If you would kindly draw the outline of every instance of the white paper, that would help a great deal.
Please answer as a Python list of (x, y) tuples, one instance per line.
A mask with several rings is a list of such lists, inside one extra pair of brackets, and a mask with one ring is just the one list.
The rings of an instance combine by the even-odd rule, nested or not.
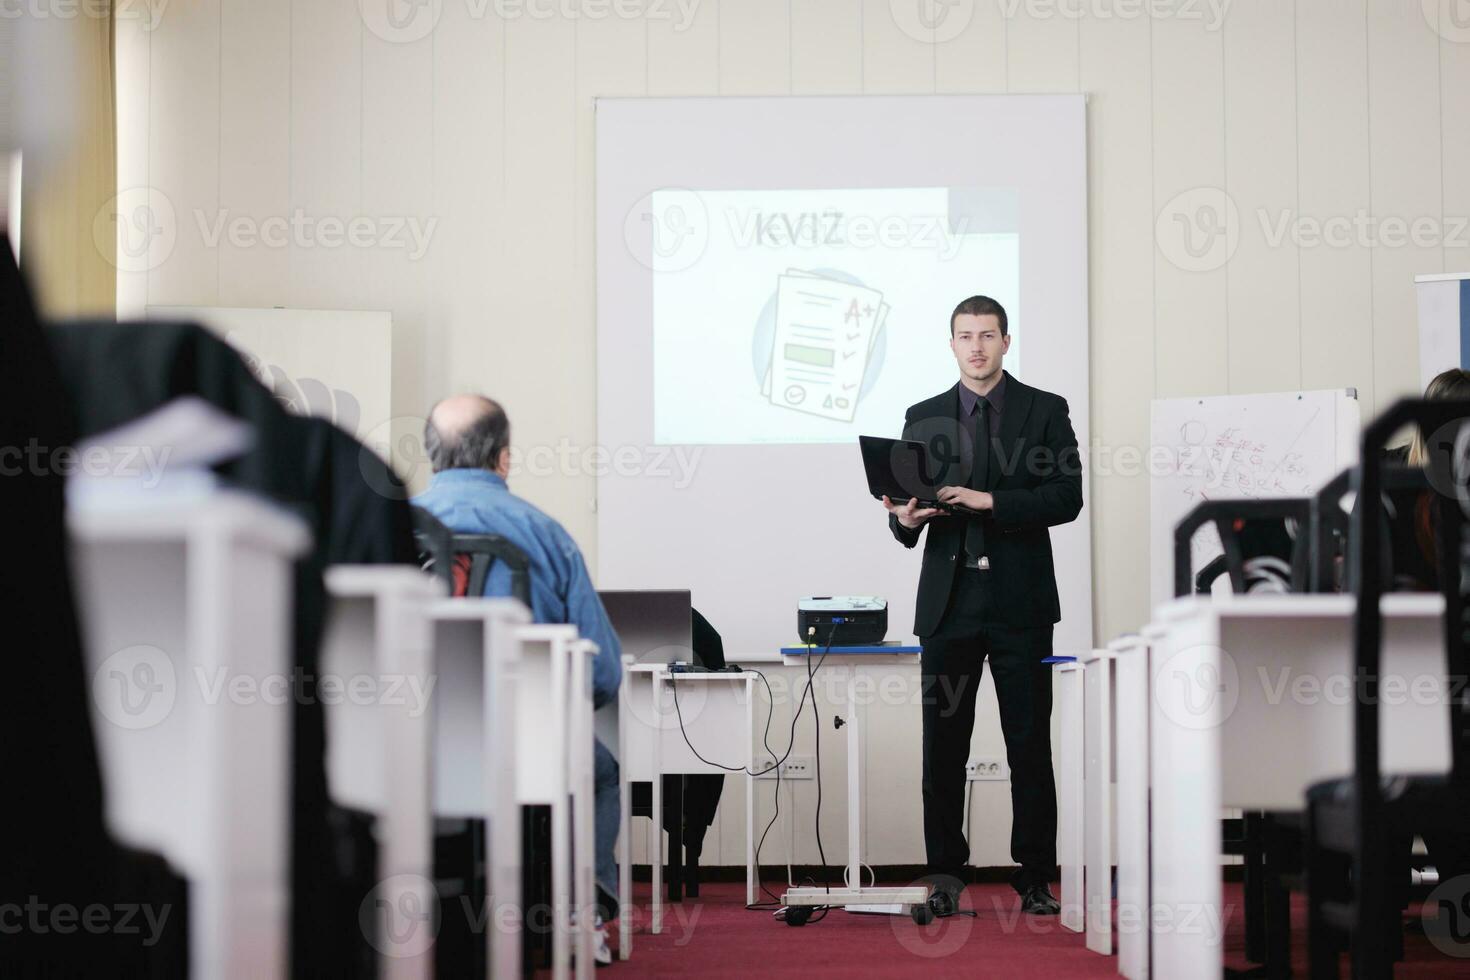
[(778, 278), (775, 334), (770, 372), (763, 388), (773, 405), (845, 422), (853, 419), (861, 386), (884, 307), (882, 294), (873, 289), (808, 274), (788, 272)]

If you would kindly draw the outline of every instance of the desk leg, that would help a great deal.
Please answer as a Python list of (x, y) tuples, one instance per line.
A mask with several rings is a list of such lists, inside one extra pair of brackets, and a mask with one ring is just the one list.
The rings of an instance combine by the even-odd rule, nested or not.
[(570, 912), (572, 884), (570, 807), (567, 800), (569, 788), (564, 783), (556, 792), (556, 801), (552, 806), (553, 941), (552, 972), (554, 980), (566, 980), (570, 969), (571, 935)]
[(1171, 633), (1154, 655), (1151, 670), (1150, 758), (1152, 825), (1150, 856), (1151, 903), (1148, 916), (1152, 952), (1151, 975), (1162, 978), (1189, 977), (1218, 977), (1222, 976), (1222, 935), (1226, 914), (1239, 911), (1224, 907), (1221, 870), (1220, 698), (1200, 694), (1201, 684), (1220, 676), (1217, 639)]
[(861, 840), (861, 756), (859, 726), (857, 716), (855, 692), (856, 667), (847, 667), (845, 719), (847, 730), (848, 810), (848, 833), (847, 888), (858, 888), (862, 887)]
[[(667, 898), (671, 902), (681, 902), (683, 897), (684, 839), (685, 791), (685, 775), (679, 774), (672, 779), (673, 798), (670, 802), (670, 808), (673, 814), (672, 827), (669, 833)], [(661, 814), (656, 814), (655, 819), (661, 821)]]
[(1116, 705), (1117, 759), (1118, 971), (1130, 980), (1147, 980), (1148, 944), (1145, 910), (1149, 907), (1147, 858), (1149, 837), (1147, 771), (1148, 735), (1147, 648), (1140, 648), (1124, 654), (1114, 665), (1118, 692)]
[(1263, 814), (1255, 811), (1247, 811), (1242, 814), (1243, 842), (1243, 892), (1245, 931), (1245, 951), (1247, 960), (1257, 963), (1266, 961), (1265, 892), (1263, 822)]
[(626, 747), (626, 740), (620, 730), (620, 752), (619, 756), (620, 828), (617, 849), (619, 885), (619, 959), (626, 960), (631, 956), (632, 936), (632, 861), (631, 842), (632, 824), (631, 801), (630, 762)]
[(749, 733), (745, 783), (745, 791), (747, 888), (746, 905), (754, 904), (756, 894), (755, 877), (759, 870), (755, 867), (754, 808), (755, 783), (752, 774), (755, 770), (754, 735), (754, 683), (747, 680), (746, 688), (747, 718), (747, 728)]
[(578, 784), (575, 796), (575, 835), (573, 848), (575, 859), (574, 899), (577, 918), (577, 959), (575, 970), (578, 980), (591, 980), (594, 971), (593, 952), (596, 907), (594, 850), (595, 846), (594, 814), (593, 743), (595, 737), (591, 729), (591, 705), (578, 703), (577, 712), (585, 717), (586, 724), (575, 729), (574, 755), (579, 761), (576, 772)]
[(1084, 855), (1083, 789), (1084, 715), (1083, 668), (1079, 663), (1060, 667), (1055, 677), (1056, 699), (1060, 706), (1061, 719), (1058, 750), (1058, 855), (1061, 868), (1060, 923), (1063, 929), (1081, 933), (1085, 927), (1084, 914), (1085, 906), (1083, 861)]
[[(660, 733), (656, 731), (654, 739), (653, 762), (651, 778), (651, 809), (654, 845), (649, 854), (652, 876), (651, 916), (650, 933), (657, 935), (662, 931), (662, 879), (664, 855), (664, 838), (662, 824), (662, 780), (660, 742)], [(656, 676), (652, 685), (653, 703), (650, 715), (661, 728), (662, 724), (660, 709), (661, 682)]]
[(1277, 815), (1268, 813), (1263, 816), (1264, 852), (1264, 898), (1265, 964), (1268, 977), (1278, 980), (1290, 976), (1291, 952), (1290, 893), (1281, 877), (1293, 864), (1289, 851), (1286, 831)]
[(516, 719), (515, 680), (519, 667), (516, 659), (520, 648), (508, 625), (497, 621), (487, 641), (490, 652), (484, 668), (486, 729), (491, 735), (485, 749), (485, 759), (505, 759), (502, 766), (487, 766), (487, 779), (489, 858), (487, 901), (493, 928), (486, 929), (487, 961), (496, 980), (518, 977), (521, 973), (527, 921), (522, 884), (523, 863), (522, 808), (518, 800), (515, 743)]
[(1111, 659), (1100, 657), (1087, 664), (1083, 673), (1085, 700), (1083, 724), (1085, 748), (1083, 794), (1085, 933), (1087, 949), (1105, 955), (1112, 954), (1112, 809), (1111, 792), (1112, 744)]

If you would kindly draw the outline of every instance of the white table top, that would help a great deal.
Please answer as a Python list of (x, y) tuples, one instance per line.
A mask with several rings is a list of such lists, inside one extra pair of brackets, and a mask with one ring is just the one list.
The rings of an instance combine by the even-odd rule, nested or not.
[(161, 495), (155, 498), (145, 493), (108, 493), (94, 490), (68, 497), (67, 521), (70, 532), (91, 540), (183, 540), (202, 530), (220, 532), (240, 542), (291, 555), (302, 554), (310, 545), (310, 533), (303, 520), (263, 498), (237, 490), (220, 489), (183, 496)]
[[(1229, 594), (1218, 596), (1186, 596), (1167, 601), (1156, 609), (1156, 622), (1144, 631), (1156, 636), (1171, 623), (1206, 612), (1228, 619), (1325, 618), (1351, 617), (1356, 608), (1356, 596), (1349, 594)], [(1437, 593), (1390, 593), (1381, 598), (1380, 609), (1384, 617), (1440, 617), (1444, 610), (1443, 597)]]
[(412, 566), (384, 564), (380, 565), (338, 565), (327, 568), (324, 577), (328, 592), (337, 597), (370, 597), (384, 591), (429, 598), (446, 597), (446, 587), (442, 580)]

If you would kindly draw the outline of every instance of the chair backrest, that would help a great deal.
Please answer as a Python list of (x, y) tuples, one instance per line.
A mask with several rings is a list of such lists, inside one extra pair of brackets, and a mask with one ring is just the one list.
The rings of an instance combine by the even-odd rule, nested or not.
[[(1378, 462), (1380, 501), (1378, 523), (1384, 546), (1379, 550), (1378, 571), (1384, 590), (1436, 591), (1438, 584), (1433, 558), (1420, 554), (1421, 544), (1417, 537), (1417, 524), (1430, 516), (1425, 504), (1432, 499), (1430, 479), (1422, 467), (1406, 465), (1388, 458)], [(1316, 592), (1358, 592), (1358, 565), (1348, 557), (1355, 545), (1351, 529), (1360, 498), (1354, 498), (1351, 511), (1344, 508), (1344, 498), (1355, 493), (1359, 467), (1355, 465), (1344, 470), (1322, 487), (1312, 501), (1311, 512), (1309, 590)]]
[(413, 507), (414, 533), (422, 568), (444, 580), (452, 597), (481, 596), (494, 561), (498, 559), (505, 562), (511, 573), (511, 595), (530, 608), (530, 561), (524, 551), (502, 536), (490, 534), (456, 533), (423, 508)]
[(421, 507), (412, 506), (413, 532), (421, 568), (444, 581), (451, 594), (453, 593), (453, 568), (452, 531), (429, 512)]
[[(529, 577), (530, 561), (521, 549), (502, 536), (489, 534), (457, 534), (452, 535), (451, 546), (456, 564), (454, 595), (483, 596), (485, 584), (494, 561), (498, 559), (505, 562), (511, 573), (511, 595), (529, 607), (531, 603)], [(463, 560), (468, 558), (468, 568), (464, 567)], [(461, 588), (461, 573), (465, 574)]]
[[(1202, 501), (1177, 524), (1174, 537), (1175, 596), (1210, 591), (1210, 583), (1224, 571), (1229, 575), (1233, 592), (1244, 593), (1267, 585), (1273, 591), (1305, 592), (1309, 575), (1308, 526), (1312, 502), (1308, 497)], [(1212, 523), (1218, 532), (1225, 553), (1195, 575), (1192, 565), (1192, 541), (1200, 527)]]
[(1338, 573), (1338, 559), (1343, 556), (1348, 532), (1349, 514), (1342, 508), (1342, 500), (1351, 490), (1355, 467), (1348, 467), (1321, 487), (1312, 500), (1309, 520), (1311, 548), (1309, 562), (1308, 587), (1311, 592), (1335, 592), (1343, 590)]

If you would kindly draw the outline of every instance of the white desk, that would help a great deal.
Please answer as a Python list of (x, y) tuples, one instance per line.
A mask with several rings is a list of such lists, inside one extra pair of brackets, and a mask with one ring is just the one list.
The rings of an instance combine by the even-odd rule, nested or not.
[(485, 939), (492, 976), (499, 980), (518, 980), (521, 972), (521, 932), (524, 922), (521, 897), (521, 823), (517, 792), (517, 719), (515, 695), (520, 663), (519, 630), (530, 621), (530, 614), (519, 601), (501, 598), (443, 598), (435, 601), (430, 610), (435, 691), (432, 700), (434, 743), (432, 777), (434, 812), (436, 816), (487, 820), (487, 873), (489, 905)]
[[(579, 642), (576, 627), (564, 624), (532, 624), (515, 630), (521, 645), (519, 670), (516, 681), (515, 715), (516, 795), (520, 805), (545, 805), (551, 809), (552, 973), (554, 980), (565, 980), (570, 971), (572, 926), (571, 912), (575, 898), (575, 877), (572, 864), (573, 820), (570, 803), (572, 792), (580, 778), (584, 755), (573, 746), (573, 723), (584, 703), (587, 716), (586, 747), (591, 748), (591, 685), (573, 686), (579, 677), (585, 681), (585, 661), (597, 651), (595, 644)], [(590, 956), (578, 957), (578, 978), (591, 976)], [(579, 909), (579, 926), (587, 926), (590, 913)], [(589, 821), (593, 814), (585, 812), (576, 818)]]
[[(1152, 918), (1153, 972), (1162, 977), (1220, 977), (1223, 904), (1219, 817), (1224, 806), (1271, 810), (1303, 810), (1305, 789), (1315, 782), (1349, 775), (1353, 771), (1353, 595), (1225, 596), (1212, 598), (1186, 597), (1161, 605), (1155, 618), (1163, 630), (1151, 653), (1152, 905), (1169, 916)], [(1380, 728), (1384, 772), (1446, 773), (1450, 759), (1442, 628), (1443, 604), (1440, 596), (1402, 594), (1385, 596)]]
[(1090, 650), (1078, 659), (1083, 664), (1084, 710), (1084, 862), (1085, 928), (1087, 949), (1105, 955), (1112, 954), (1113, 785), (1115, 766), (1113, 727), (1115, 713), (1114, 654), (1111, 649)]
[(631, 800), (627, 720), (631, 715), (631, 709), (626, 707), (635, 659), (626, 653), (622, 658), (623, 676), (616, 699), (594, 713), (594, 735), (617, 757), (619, 770), (619, 795), (620, 807), (619, 832), (615, 853), (618, 864), (619, 942), (619, 960), (626, 960), (631, 956), (632, 932), (631, 822)]
[(754, 672), (671, 672), (664, 665), (648, 674), (650, 699), (647, 715), (635, 708), (629, 741), (652, 745), (652, 805), (656, 839), (659, 843), (653, 862), (653, 895), (652, 932), (662, 930), (662, 868), (664, 861), (664, 837), (661, 830), (662, 798), (662, 775), (731, 774), (731, 769), (744, 769), (746, 784), (746, 825), (747, 905), (755, 902), (754, 833), (754, 691), (758, 678)]
[(1084, 930), (1084, 879), (1085, 835), (1084, 790), (1085, 715), (1084, 666), (1077, 662), (1061, 662), (1054, 667), (1054, 696), (1055, 710), (1059, 717), (1059, 739), (1057, 747), (1058, 857), (1061, 877), (1060, 922), (1064, 928), (1078, 932)]
[(913, 665), (919, 661), (919, 648), (895, 647), (892, 651), (844, 653), (839, 646), (826, 653), (813, 653), (810, 649), (790, 656), (783, 649), (783, 663), (804, 666), (820, 662), (822, 671), (835, 671), (845, 678), (845, 704), (842, 715), (847, 738), (848, 762), (848, 852), (842, 888), (829, 888), (821, 886), (788, 888), (782, 899), (788, 907), (787, 924), (800, 924), (804, 919), (793, 921), (792, 917), (798, 908), (828, 905), (889, 905), (906, 909), (917, 920), (928, 921), (928, 886), (918, 885), (898, 887), (862, 886), (861, 823), (863, 804), (861, 789), (861, 722), (856, 688), (859, 666), (894, 664)]
[(170, 496), (99, 489), (71, 498), (67, 515), (85, 653), (91, 677), (107, 826), (120, 842), (163, 854), (189, 881), (189, 975), (204, 978), (273, 978), (288, 973), (292, 653), (293, 560), (309, 547), (309, 532), (300, 521), (253, 496), (228, 490)]
[(1116, 774), (1118, 949), (1118, 971), (1131, 980), (1147, 980), (1149, 963), (1147, 917), (1150, 899), (1148, 875), (1149, 835), (1148, 716), (1149, 646), (1156, 633), (1147, 626), (1139, 635), (1122, 637), (1110, 643), (1114, 681), (1114, 739)]
[(580, 980), (590, 980), (594, 972), (593, 945), (596, 898), (595, 889), (595, 842), (594, 715), (591, 680), (591, 663), (600, 649), (594, 641), (583, 638), (574, 643), (570, 651), (570, 690), (568, 726), (568, 761), (571, 786), (573, 828), (573, 904), (578, 916), (574, 934), (577, 945), (576, 974)]
[[(631, 782), (657, 782), (655, 745), (659, 731), (667, 724), (655, 709), (654, 677), (668, 666), (660, 663), (635, 663), (625, 657), (624, 678), (619, 693), (615, 732), (619, 743), (621, 822), (618, 853), (620, 882), (620, 954), (631, 946), (631, 918), (628, 911), (631, 883), (632, 845)], [(654, 809), (650, 823), (652, 838), (648, 839), (653, 888), (650, 932), (657, 934), (661, 930), (662, 840), (661, 814)], [(605, 708), (597, 718), (606, 744), (609, 734)]]
[(433, 825), (431, 791), (432, 698), (433, 692), (431, 605), (446, 593), (442, 582), (418, 569), (398, 564), (329, 567), (324, 578), (331, 601), (321, 654), (321, 675), (352, 695), (324, 700), (329, 793), (339, 803), (375, 814), (378, 847), (377, 932), (368, 939), (381, 955), (382, 976), (395, 980), (433, 976), (432, 928), (421, 916), (433, 903)]

